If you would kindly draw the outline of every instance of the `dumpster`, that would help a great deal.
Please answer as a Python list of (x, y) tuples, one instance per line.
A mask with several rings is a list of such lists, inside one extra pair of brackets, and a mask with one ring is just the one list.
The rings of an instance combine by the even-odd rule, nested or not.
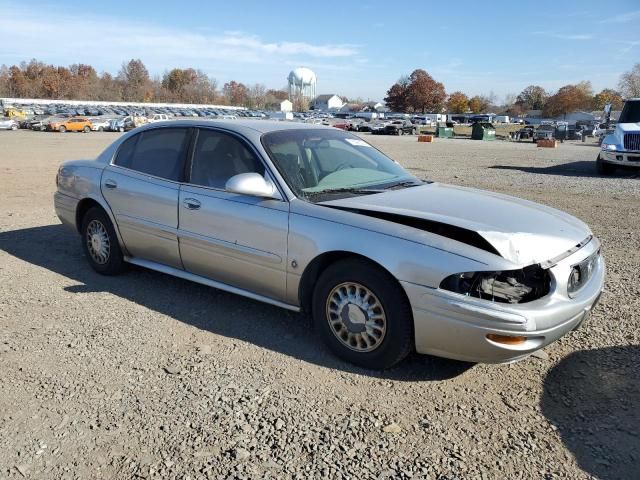
[(452, 138), (453, 136), (453, 129), (452, 127), (448, 127), (438, 126), (437, 129), (436, 133), (437, 137), (442, 138)]
[(487, 122), (475, 122), (472, 127), (472, 139), (477, 140), (496, 140), (496, 134), (495, 127), (491, 123)]

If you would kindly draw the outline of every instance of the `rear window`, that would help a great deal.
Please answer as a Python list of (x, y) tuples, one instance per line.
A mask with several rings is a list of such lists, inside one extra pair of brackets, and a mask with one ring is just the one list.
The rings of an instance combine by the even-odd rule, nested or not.
[(184, 166), (184, 153), (186, 149), (188, 138), (188, 129), (182, 128), (163, 128), (145, 131), (130, 138), (123, 143), (118, 151), (115, 161), (116, 165), (134, 170), (143, 173), (174, 181), (182, 181)]

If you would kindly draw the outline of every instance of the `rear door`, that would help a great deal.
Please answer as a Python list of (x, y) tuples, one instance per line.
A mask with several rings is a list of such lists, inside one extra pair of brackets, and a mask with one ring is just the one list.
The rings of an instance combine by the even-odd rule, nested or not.
[(184, 178), (184, 167), (191, 131), (187, 128), (169, 128), (165, 127), (146, 130), (127, 139), (120, 147), (112, 163), (103, 172), (101, 183), (102, 193), (112, 210), (126, 248), (132, 256), (177, 268), (182, 268), (177, 237), (178, 217), (177, 213), (180, 183)]
[(236, 174), (254, 172), (269, 177), (264, 165), (250, 144), (241, 138), (230, 133), (211, 129), (200, 129), (195, 143), (188, 183), (182, 186), (179, 205), (179, 239), (181, 256), (185, 270), (230, 285), (278, 300), (284, 299), (285, 292), (289, 202), (282, 200), (267, 199), (225, 192), (226, 181)]

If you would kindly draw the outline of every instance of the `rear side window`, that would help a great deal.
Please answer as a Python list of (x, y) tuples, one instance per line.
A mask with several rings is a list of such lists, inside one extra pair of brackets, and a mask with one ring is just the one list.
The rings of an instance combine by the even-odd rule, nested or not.
[(184, 154), (188, 140), (188, 129), (182, 128), (164, 128), (145, 131), (132, 137), (123, 143), (118, 151), (114, 164), (147, 174), (175, 181), (182, 180), (184, 161)]

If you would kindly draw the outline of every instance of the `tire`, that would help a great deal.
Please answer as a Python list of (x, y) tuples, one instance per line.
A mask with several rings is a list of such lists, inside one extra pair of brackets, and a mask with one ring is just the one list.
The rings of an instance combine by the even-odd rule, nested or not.
[[(312, 303), (312, 313), (315, 329), (329, 348), (339, 357), (346, 361), (365, 368), (376, 369), (387, 369), (402, 361), (413, 348), (413, 321), (411, 308), (401, 287), (397, 280), (384, 271), (367, 261), (358, 259), (346, 259), (334, 263), (323, 272), (316, 283)], [(350, 300), (361, 301), (372, 310), (368, 313)], [(365, 332), (365, 321), (370, 325), (370, 329)], [(368, 295), (369, 301), (363, 302)], [(377, 316), (372, 319), (369, 314)]]
[(398, 136), (402, 136), (404, 133), (402, 129), (398, 129), (397, 134)]
[(99, 127), (98, 130), (98, 132), (103, 132), (104, 130), (104, 128), (103, 127)]
[(66, 131), (66, 127), (64, 126), (60, 126), (59, 128), (59, 132), (61, 133), (65, 133)]
[(11, 128), (12, 131), (14, 131), (18, 130), (18, 126), (14, 125), (12, 125)]
[(610, 163), (603, 161), (599, 155), (596, 161), (596, 170), (598, 174), (603, 175), (613, 175), (616, 171), (616, 166)]
[(91, 127), (85, 126), (83, 129), (83, 133), (89, 133), (91, 131), (90, 128)]
[(102, 208), (98, 207), (92, 207), (86, 213), (83, 218), (81, 230), (82, 239), (82, 248), (92, 268), (97, 272), (103, 275), (116, 275), (124, 271), (126, 266), (114, 227), (109, 218)]
[(122, 133), (125, 131), (123, 127), (119, 127), (118, 130), (121, 134)]

